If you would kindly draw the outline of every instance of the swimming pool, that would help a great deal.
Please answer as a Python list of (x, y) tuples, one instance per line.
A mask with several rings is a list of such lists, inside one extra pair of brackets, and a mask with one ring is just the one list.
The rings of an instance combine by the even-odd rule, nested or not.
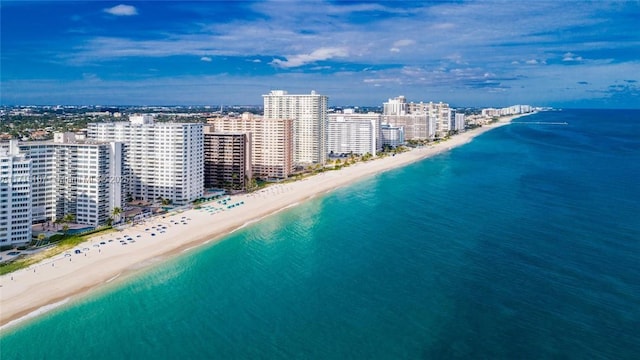
[(93, 227), (87, 227), (85, 228), (74, 229), (70, 229), (66, 232), (69, 234), (77, 234), (96, 229)]

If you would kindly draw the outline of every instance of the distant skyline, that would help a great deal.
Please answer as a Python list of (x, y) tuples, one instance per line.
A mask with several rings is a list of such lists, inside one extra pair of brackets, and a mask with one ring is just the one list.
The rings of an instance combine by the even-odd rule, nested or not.
[(393, 97), (403, 95), (410, 101), (443, 101), (455, 106), (506, 106), (514, 104), (561, 107), (616, 108), (640, 108), (640, 1), (631, 1), (465, 1), (213, 1), (185, 2), (160, 1), (90, 2), (1, 1), (0, 6), (0, 105), (205, 105), (262, 104), (261, 95), (278, 88), (294, 93), (309, 93), (313, 90), (329, 97), (329, 106), (376, 106)]

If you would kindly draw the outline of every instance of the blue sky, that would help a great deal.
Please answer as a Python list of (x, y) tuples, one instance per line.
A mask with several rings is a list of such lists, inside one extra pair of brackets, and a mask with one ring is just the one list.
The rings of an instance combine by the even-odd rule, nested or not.
[(197, 2), (145, 1), (35, 2), (37, 1), (1, 1), (0, 103), (4, 105), (39, 104), (130, 105), (178, 105), (262, 104), (262, 95), (276, 88), (305, 94), (313, 90), (329, 96), (331, 106), (380, 105), (390, 97), (405, 95), (409, 101), (444, 101), (456, 106), (504, 106), (517, 103), (561, 107), (640, 108), (640, 1), (623, 1), (423, 1), (201, 1)]

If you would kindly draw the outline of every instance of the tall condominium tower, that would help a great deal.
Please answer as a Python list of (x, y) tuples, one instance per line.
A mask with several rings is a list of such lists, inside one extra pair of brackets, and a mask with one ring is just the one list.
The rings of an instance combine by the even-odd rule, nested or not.
[(40, 223), (63, 218), (67, 214), (73, 215), (75, 223), (97, 226), (107, 222), (114, 208), (122, 206), (121, 192), (122, 144), (114, 142), (101, 142), (79, 139), (72, 133), (56, 133), (53, 141), (43, 141), (23, 142), (16, 145), (22, 155), (32, 163), (30, 183), (32, 223)]
[(0, 246), (9, 246), (26, 244), (30, 242), (32, 234), (31, 188), (30, 183), (32, 162), (27, 157), (20, 153), (16, 141), (11, 141), (10, 145), (6, 148), (0, 149)]
[(388, 102), (383, 103), (383, 115), (406, 115), (408, 112), (408, 105), (405, 96), (399, 96), (393, 99), (389, 99)]
[(448, 104), (440, 102), (436, 103), (430, 102), (426, 103), (422, 102), (416, 103), (412, 102), (408, 103), (403, 95), (384, 103), (383, 122), (403, 127), (407, 140), (416, 139), (428, 139), (437, 136), (443, 137), (448, 135), (449, 131), (453, 130), (451, 110)]
[(235, 190), (246, 190), (248, 183), (252, 177), (251, 160), (251, 151), (250, 134), (246, 133), (239, 133), (211, 132), (211, 126), (204, 126), (204, 183), (206, 188), (219, 188)]
[(93, 123), (88, 124), (88, 138), (104, 141), (116, 141), (124, 143), (124, 160), (123, 175), (125, 179), (122, 192), (128, 197), (151, 201), (159, 199), (169, 200), (175, 204), (185, 204), (203, 196), (204, 190), (204, 148), (203, 125), (194, 123), (155, 123), (151, 116), (144, 115), (140, 116), (131, 116), (129, 122)]
[(329, 154), (341, 154), (350, 153), (363, 155), (368, 153), (375, 156), (378, 149), (382, 147), (380, 140), (380, 127), (381, 115), (377, 113), (356, 113), (351, 109), (344, 109), (342, 113), (333, 113), (328, 115), (328, 148)]
[(273, 179), (286, 179), (293, 171), (293, 121), (289, 119), (268, 119), (255, 116), (246, 112), (241, 118), (235, 117), (212, 118), (208, 120), (210, 127), (210, 132), (229, 133), (244, 133), (249, 135), (251, 146), (251, 160), (253, 176), (259, 177), (266, 180)]
[(275, 90), (264, 96), (264, 119), (293, 119), (293, 162), (300, 165), (316, 163), (324, 164), (328, 153), (327, 148), (327, 114), (328, 96), (316, 94), (314, 90), (309, 95), (294, 95), (282, 90)]

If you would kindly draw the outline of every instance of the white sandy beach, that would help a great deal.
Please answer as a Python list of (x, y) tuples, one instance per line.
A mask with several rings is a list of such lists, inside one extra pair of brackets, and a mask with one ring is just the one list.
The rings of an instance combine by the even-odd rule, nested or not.
[[(63, 254), (21, 270), (0, 277), (0, 325), (5, 328), (43, 308), (79, 296), (85, 295), (92, 290), (117, 279), (121, 279), (130, 274), (199, 245), (219, 240), (232, 231), (295, 204), (363, 178), (435, 155), (466, 143), (482, 133), (507, 124), (517, 116), (502, 119), (497, 123), (468, 131), (435, 145), (421, 148), (393, 156), (355, 164), (337, 171), (330, 171), (299, 181), (273, 185), (254, 193), (232, 196), (226, 205), (243, 203), (229, 209), (217, 202), (203, 203), (202, 208), (188, 210), (181, 213), (151, 219), (147, 222), (118, 232), (95, 236), (89, 241), (77, 247), (82, 253)], [(125, 236), (131, 237), (135, 242), (125, 240)], [(122, 245), (120, 240), (126, 241), (127, 245)], [(224, 209), (216, 212), (213, 208)]]

